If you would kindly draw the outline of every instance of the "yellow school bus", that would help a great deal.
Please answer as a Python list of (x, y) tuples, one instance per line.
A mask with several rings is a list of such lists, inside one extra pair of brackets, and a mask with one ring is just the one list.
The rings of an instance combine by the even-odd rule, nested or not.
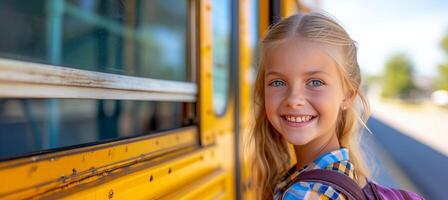
[(307, 12), (310, 5), (290, 0), (150, 0), (46, 0), (24, 1), (0, 0), (0, 98), (0, 199), (253, 199), (250, 180), (250, 153), (244, 154), (252, 118), (251, 97), (256, 68), (255, 54), (257, 41), (270, 25), (279, 19), (297, 12)]

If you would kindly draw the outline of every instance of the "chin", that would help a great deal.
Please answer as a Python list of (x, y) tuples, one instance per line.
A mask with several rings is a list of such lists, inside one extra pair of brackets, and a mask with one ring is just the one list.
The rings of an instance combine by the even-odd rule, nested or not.
[(311, 138), (298, 138), (290, 137), (292, 138), (285, 137), (286, 140), (291, 144), (298, 146), (300, 146), (308, 144), (311, 140)]

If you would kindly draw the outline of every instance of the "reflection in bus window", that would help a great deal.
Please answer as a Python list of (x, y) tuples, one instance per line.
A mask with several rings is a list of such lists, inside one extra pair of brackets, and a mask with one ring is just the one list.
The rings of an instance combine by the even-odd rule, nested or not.
[(18, 0), (1, 0), (0, 5), (0, 26), (9, 30), (0, 32), (0, 56), (10, 58), (103, 72), (153, 78), (183, 81), (187, 80), (186, 70), (187, 66), (186, 55), (187, 45), (187, 0), (155, 0), (147, 1), (141, 0), (133, 1), (111, 0), (36, 0), (32, 1)]
[[(26, 154), (58, 148), (95, 142), (132, 137), (150, 134), (166, 130), (192, 125), (193, 121), (190, 115), (186, 112), (186, 108), (190, 103), (166, 102), (155, 102), (119, 100), (89, 100), (67, 99), (0, 99), (0, 160)], [(51, 115), (47, 110), (58, 110), (57, 115)], [(52, 109), (51, 106), (58, 106)]]
[(213, 47), (213, 105), (215, 112), (219, 115), (224, 113), (226, 108), (229, 96), (230, 78), (230, 52), (231, 18), (231, 14), (230, 5), (231, 1), (212, 0), (212, 9)]

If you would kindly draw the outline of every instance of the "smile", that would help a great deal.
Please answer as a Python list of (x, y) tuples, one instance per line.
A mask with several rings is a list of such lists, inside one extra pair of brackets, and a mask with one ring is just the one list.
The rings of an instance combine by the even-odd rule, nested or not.
[(287, 115), (283, 115), (282, 118), (286, 121), (288, 125), (296, 127), (299, 127), (304, 126), (312, 122), (316, 117), (317, 119), (317, 114), (316, 116), (312, 115), (303, 115), (299, 116)]

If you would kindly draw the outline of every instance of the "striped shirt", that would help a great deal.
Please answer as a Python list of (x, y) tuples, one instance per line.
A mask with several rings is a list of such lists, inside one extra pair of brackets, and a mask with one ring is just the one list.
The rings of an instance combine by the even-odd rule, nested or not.
[[(315, 199), (344, 200), (348, 198), (331, 187), (325, 184), (313, 182), (297, 182), (292, 184), (291, 181), (295, 179), (302, 172), (314, 169), (323, 169), (336, 171), (344, 174), (356, 180), (356, 177), (352, 163), (349, 162), (349, 154), (347, 148), (341, 148), (341, 149), (326, 153), (320, 156), (314, 161), (298, 171), (295, 166), (290, 169), (276, 186), (274, 194), (274, 199), (277, 200), (281, 198), (284, 200), (308, 199), (306, 200)], [(289, 184), (290, 186), (286, 188)]]

